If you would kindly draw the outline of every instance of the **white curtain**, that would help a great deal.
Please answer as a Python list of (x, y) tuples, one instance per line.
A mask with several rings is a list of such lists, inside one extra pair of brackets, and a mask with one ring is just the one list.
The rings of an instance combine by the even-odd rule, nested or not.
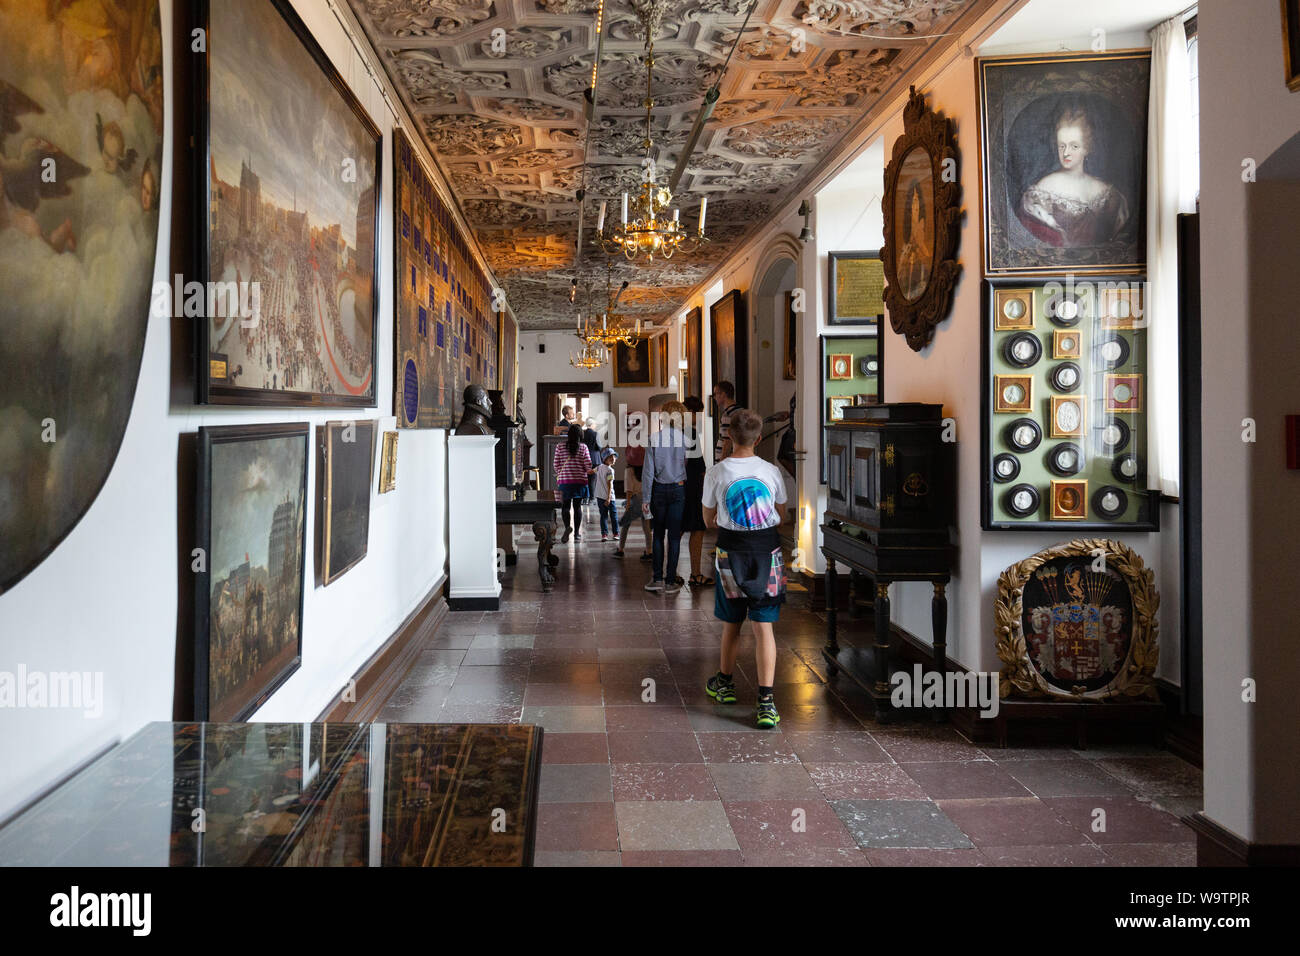
[(1148, 127), (1147, 228), (1148, 283), (1146, 293), (1148, 328), (1148, 487), (1173, 497), (1179, 494), (1178, 307), (1177, 214), (1194, 212), (1199, 173), (1194, 160), (1197, 132), (1193, 125), (1190, 74), (1183, 15), (1179, 15), (1150, 30), (1152, 42), (1151, 80)]

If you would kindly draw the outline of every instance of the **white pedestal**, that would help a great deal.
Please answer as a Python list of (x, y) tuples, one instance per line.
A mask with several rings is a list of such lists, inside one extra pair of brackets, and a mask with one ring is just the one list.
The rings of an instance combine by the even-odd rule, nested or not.
[(452, 610), (495, 610), (499, 608), (501, 588), (496, 569), (496, 527), (495, 446), (498, 440), (496, 436), (453, 436), (448, 439), (449, 548), (449, 605)]

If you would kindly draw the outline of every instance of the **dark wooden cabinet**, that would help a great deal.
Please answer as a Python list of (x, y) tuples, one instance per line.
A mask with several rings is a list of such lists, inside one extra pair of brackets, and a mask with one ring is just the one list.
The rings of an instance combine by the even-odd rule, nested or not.
[[(933, 583), (932, 616), (935, 668), (942, 673), (946, 662), (946, 589), (954, 559), (953, 528), (955, 520), (955, 442), (947, 440), (940, 404), (895, 403), (845, 408), (846, 421), (825, 427), (825, 440), (828, 453), (828, 493), (821, 548), (827, 560), (827, 645), (823, 653), (833, 674), (842, 668), (871, 694), (882, 717), (889, 713), (889, 662), (890, 608), (888, 586), (892, 581), (925, 581)], [(838, 564), (873, 580), (875, 587), (875, 645), (870, 648), (840, 648), (836, 634), (837, 619), (836, 594)]]

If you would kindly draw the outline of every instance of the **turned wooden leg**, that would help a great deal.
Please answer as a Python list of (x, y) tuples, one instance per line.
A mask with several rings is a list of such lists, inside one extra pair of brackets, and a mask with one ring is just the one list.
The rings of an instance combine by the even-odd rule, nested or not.
[(840, 649), (837, 638), (837, 597), (838, 587), (837, 583), (838, 575), (835, 560), (828, 557), (825, 579), (827, 622), (826, 628), (827, 640), (825, 651), (828, 661), (835, 661)]
[[(935, 582), (932, 600), (932, 630), (934, 665), (940, 679), (940, 686), (943, 687), (946, 670), (946, 633), (947, 611), (946, 586), (943, 582)], [(946, 708), (943, 704), (934, 716), (936, 720), (942, 720), (946, 712)]]
[(887, 583), (877, 579), (875, 593), (875, 635), (874, 642), (876, 678), (875, 683), (875, 691), (879, 694), (889, 695), (891, 689), (889, 681), (890, 600)]

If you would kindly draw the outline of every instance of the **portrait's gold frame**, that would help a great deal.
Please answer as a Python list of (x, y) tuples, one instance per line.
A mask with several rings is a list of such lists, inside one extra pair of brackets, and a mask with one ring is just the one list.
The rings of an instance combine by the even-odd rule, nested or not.
[(397, 451), (399, 433), (395, 431), (383, 431), (378, 493), (383, 494), (394, 491), (396, 483)]
[[(1079, 702), (1121, 698), (1158, 700), (1154, 676), (1159, 657), (1158, 632), (1159, 594), (1155, 586), (1153, 572), (1146, 568), (1140, 555), (1123, 543), (1108, 539), (1076, 539), (1065, 544), (1043, 550), (1005, 569), (999, 577), (994, 608), (994, 619), (998, 658), (1002, 661), (999, 684), (999, 697), (1047, 698)], [(1104, 687), (1088, 691), (1079, 686), (1069, 691), (1052, 686), (1031, 663), (1023, 630), (1023, 594), (1031, 575), (1045, 563), (1059, 557), (1089, 557), (1105, 561), (1107, 567), (1115, 570), (1129, 586), (1133, 612), (1129, 653), (1115, 678)]]

